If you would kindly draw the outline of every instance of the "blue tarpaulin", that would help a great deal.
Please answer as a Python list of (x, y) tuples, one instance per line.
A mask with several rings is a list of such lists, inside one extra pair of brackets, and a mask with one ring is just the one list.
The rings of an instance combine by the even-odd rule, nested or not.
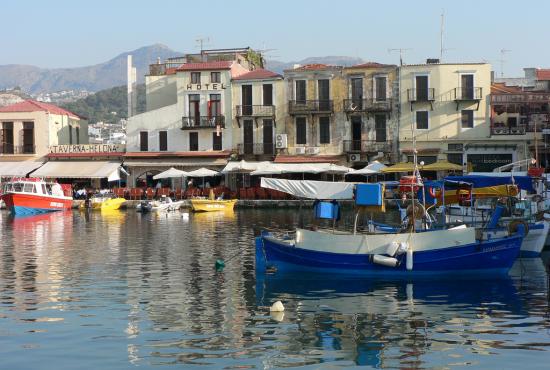
[(534, 191), (532, 178), (529, 176), (494, 176), (468, 175), (463, 176), (449, 176), (445, 178), (445, 180), (469, 183), (475, 188), (478, 188), (494, 186), (512, 184), (516, 184), (521, 190), (530, 191)]

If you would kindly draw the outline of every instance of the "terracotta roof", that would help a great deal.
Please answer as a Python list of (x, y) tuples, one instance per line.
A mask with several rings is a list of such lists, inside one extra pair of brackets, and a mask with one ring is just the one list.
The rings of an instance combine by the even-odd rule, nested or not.
[(536, 72), (536, 76), (537, 80), (546, 81), (550, 80), (550, 69), (537, 69)]
[(493, 83), (491, 86), (491, 94), (518, 94), (525, 93), (519, 87), (515, 86), (506, 86), (505, 83)]
[(341, 161), (341, 156), (322, 155), (312, 156), (303, 156), (281, 155), (276, 155), (278, 156), (274, 159), (274, 163), (337, 163)]
[(234, 61), (214, 61), (212, 62), (188, 63), (183, 64), (175, 69), (178, 71), (190, 71), (211, 70), (230, 69)]
[(4, 107), (0, 107), (0, 113), (4, 113), (9, 112), (13, 113), (20, 112), (28, 112), (43, 111), (58, 115), (67, 115), (72, 118), (80, 119), (80, 117), (74, 113), (52, 104), (50, 104), (29, 99), (22, 102), (17, 103)]
[(177, 68), (170, 68), (166, 69), (166, 70), (165, 74), (168, 75), (176, 74)]
[(267, 79), (282, 78), (282, 76), (274, 72), (264, 69), (260, 68), (249, 72), (234, 78), (232, 79), (235, 80), (248, 80), (263, 79)]
[(231, 154), (230, 151), (188, 151), (186, 152), (127, 152), (124, 156), (128, 158), (154, 158), (177, 157), (206, 157), (223, 158), (227, 157)]
[(356, 69), (363, 68), (375, 68), (392, 67), (396, 67), (396, 65), (384, 64), (379, 63), (375, 62), (369, 62), (365, 63), (351, 66), (345, 68), (352, 69), (358, 68)]

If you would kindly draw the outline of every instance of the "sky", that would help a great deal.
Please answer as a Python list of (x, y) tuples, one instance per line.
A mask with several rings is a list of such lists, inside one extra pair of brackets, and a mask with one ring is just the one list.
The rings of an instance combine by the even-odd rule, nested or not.
[[(440, 56), (440, 36), (441, 14), (444, 13), (444, 62), (461, 62), (484, 61), (491, 63), (497, 74), (503, 69), (506, 76), (522, 76), (524, 67), (550, 67), (549, 28), (550, 1), (505, 1), (439, 0), (394, 1), (366, 0), (299, 0), (287, 1), (209, 0), (205, 1), (139, 0), (29, 0), (2, 2), (0, 9), (3, 34), (0, 38), (0, 64), (27, 64), (47, 68), (78, 67), (104, 62), (123, 52), (159, 42), (182, 53), (198, 51), (197, 38), (208, 38), (205, 48), (251, 47), (259, 49), (270, 49), (266, 58), (289, 62), (309, 57), (334, 55), (358, 57), (371, 61), (399, 64), (399, 53), (388, 49), (404, 48), (404, 63), (422, 63), (427, 58)], [(501, 59), (505, 60), (501, 69)]]

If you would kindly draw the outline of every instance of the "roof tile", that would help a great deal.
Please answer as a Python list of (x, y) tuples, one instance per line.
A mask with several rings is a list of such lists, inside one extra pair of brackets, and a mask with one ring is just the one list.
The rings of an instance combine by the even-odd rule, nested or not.
[(11, 113), (20, 112), (28, 112), (43, 111), (59, 115), (67, 115), (72, 118), (81, 119), (78, 115), (72, 112), (52, 104), (37, 101), (29, 99), (22, 102), (17, 103), (4, 107), (0, 107), (0, 113), (13, 112)]
[(178, 71), (190, 71), (211, 70), (230, 69), (234, 61), (214, 61), (212, 62), (188, 63), (183, 64), (176, 69)]
[(232, 79), (235, 80), (248, 80), (263, 79), (267, 79), (282, 78), (282, 76), (274, 72), (264, 69), (260, 68), (249, 72), (234, 78)]

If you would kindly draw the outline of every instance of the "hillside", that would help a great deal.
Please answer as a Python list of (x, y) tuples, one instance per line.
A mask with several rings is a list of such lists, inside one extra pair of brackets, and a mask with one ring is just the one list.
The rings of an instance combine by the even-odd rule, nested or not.
[(142, 83), (147, 72), (149, 64), (156, 62), (158, 56), (162, 60), (182, 54), (160, 44), (154, 44), (128, 52), (122, 53), (107, 62), (91, 66), (72, 68), (45, 69), (34, 66), (22, 65), (0, 65), (0, 90), (18, 86), (24, 91), (33, 94), (66, 90), (86, 90), (94, 92), (126, 84), (127, 55), (132, 53), (134, 65), (137, 69), (138, 83)]
[[(116, 87), (100, 91), (85, 98), (73, 102), (62, 104), (63, 107), (81, 116), (88, 118), (89, 123), (95, 123), (101, 121), (109, 123), (116, 123), (119, 119), (127, 117), (127, 86), (118, 86)], [(140, 83), (137, 87), (137, 114), (145, 111), (145, 85)]]

